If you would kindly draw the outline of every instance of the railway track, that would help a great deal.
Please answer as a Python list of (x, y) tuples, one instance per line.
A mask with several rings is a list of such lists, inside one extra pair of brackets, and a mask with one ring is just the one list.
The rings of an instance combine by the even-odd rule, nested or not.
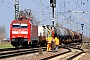
[[(37, 48), (32, 48), (24, 49), (26, 48), (22, 49), (24, 48), (20, 49), (22, 48), (18, 49), (9, 49), (11, 50), (7, 49), (2, 49), (2, 51), (0, 53), (0, 59), (12, 57), (22, 55), (31, 53), (35, 53), (38, 52), (39, 49)], [(46, 51), (46, 48), (42, 47), (43, 51)]]
[[(63, 52), (59, 52), (59, 53), (52, 56), (50, 56), (40, 59), (43, 60), (54, 60), (52, 59), (59, 60), (71, 60), (75, 58), (84, 52), (79, 48), (75, 48), (75, 46), (79, 45), (77, 44), (70, 44), (68, 45), (63, 45), (59, 46), (59, 48), (63, 48), (67, 50), (68, 51)], [(36, 48), (22, 49), (12, 50), (9, 52), (1, 52), (0, 55), (0, 59), (6, 58), (11, 57), (9, 58), (16, 56), (24, 55), (25, 54), (30, 54), (28, 53), (33, 54), (37, 52), (38, 52), (38, 47)], [(46, 49), (45, 47), (41, 49), (43, 49), (44, 52)], [(52, 51), (52, 53), (53, 53), (53, 52)], [(35, 59), (35, 56), (34, 57)]]
[(74, 59), (83, 53), (82, 49), (78, 48), (75, 48), (76, 45), (79, 45), (77, 44), (72, 44), (68, 45), (64, 45), (60, 47), (65, 48), (69, 50), (70, 51), (64, 52), (66, 53), (61, 53), (56, 55), (45, 58), (41, 59), (42, 60), (73, 60)]
[(68, 49), (68, 51), (61, 53), (60, 53), (56, 55), (45, 58), (41, 59), (42, 60), (46, 60), (54, 58), (57, 56), (58, 56), (69, 53), (70, 52), (72, 51), (68, 48), (63, 47), (65, 48), (63, 49)]

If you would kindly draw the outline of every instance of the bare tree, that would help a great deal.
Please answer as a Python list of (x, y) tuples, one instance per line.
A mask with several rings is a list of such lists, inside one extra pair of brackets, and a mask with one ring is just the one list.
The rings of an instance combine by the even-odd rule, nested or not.
[(0, 41), (2, 44), (2, 39), (3, 41), (6, 36), (6, 28), (3, 24), (3, 26), (0, 26)]
[(61, 28), (63, 26), (59, 23), (56, 23), (55, 27), (57, 27)]
[(26, 10), (21, 10), (19, 13), (19, 19), (21, 15), (22, 16), (27, 19), (31, 21), (32, 21), (33, 24), (38, 25), (40, 22), (36, 19), (34, 14), (33, 14), (31, 9), (24, 9)]
[(34, 14), (33, 14), (31, 9), (26, 9), (24, 10), (26, 14), (28, 19), (31, 20), (32, 20), (33, 23), (37, 25), (39, 24), (39, 21), (36, 19)]

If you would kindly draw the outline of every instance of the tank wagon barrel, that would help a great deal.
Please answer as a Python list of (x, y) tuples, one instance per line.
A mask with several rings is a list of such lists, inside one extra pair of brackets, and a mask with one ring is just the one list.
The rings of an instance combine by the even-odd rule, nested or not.
[(54, 27), (56, 28), (54, 28), (55, 32), (55, 37), (56, 35), (61, 37), (62, 36), (70, 36), (69, 30), (67, 30), (63, 28)]
[(58, 27), (54, 27), (54, 35), (59, 38), (61, 42), (75, 42), (80, 41), (81, 43), (81, 34), (77, 32), (63, 28)]

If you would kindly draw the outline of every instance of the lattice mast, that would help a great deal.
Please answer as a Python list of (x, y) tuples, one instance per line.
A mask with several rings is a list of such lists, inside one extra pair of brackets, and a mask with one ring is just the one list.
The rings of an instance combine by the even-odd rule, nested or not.
[(14, 4), (15, 10), (15, 19), (18, 20), (19, 14), (19, 0), (15, 0), (15, 6)]

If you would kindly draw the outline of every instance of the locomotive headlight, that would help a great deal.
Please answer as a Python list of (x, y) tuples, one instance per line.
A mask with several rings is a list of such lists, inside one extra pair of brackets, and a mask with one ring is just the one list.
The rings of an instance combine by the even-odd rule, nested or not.
[(13, 35), (12, 38), (13, 38), (17, 37)]
[(24, 38), (27, 38), (27, 36), (24, 36)]

